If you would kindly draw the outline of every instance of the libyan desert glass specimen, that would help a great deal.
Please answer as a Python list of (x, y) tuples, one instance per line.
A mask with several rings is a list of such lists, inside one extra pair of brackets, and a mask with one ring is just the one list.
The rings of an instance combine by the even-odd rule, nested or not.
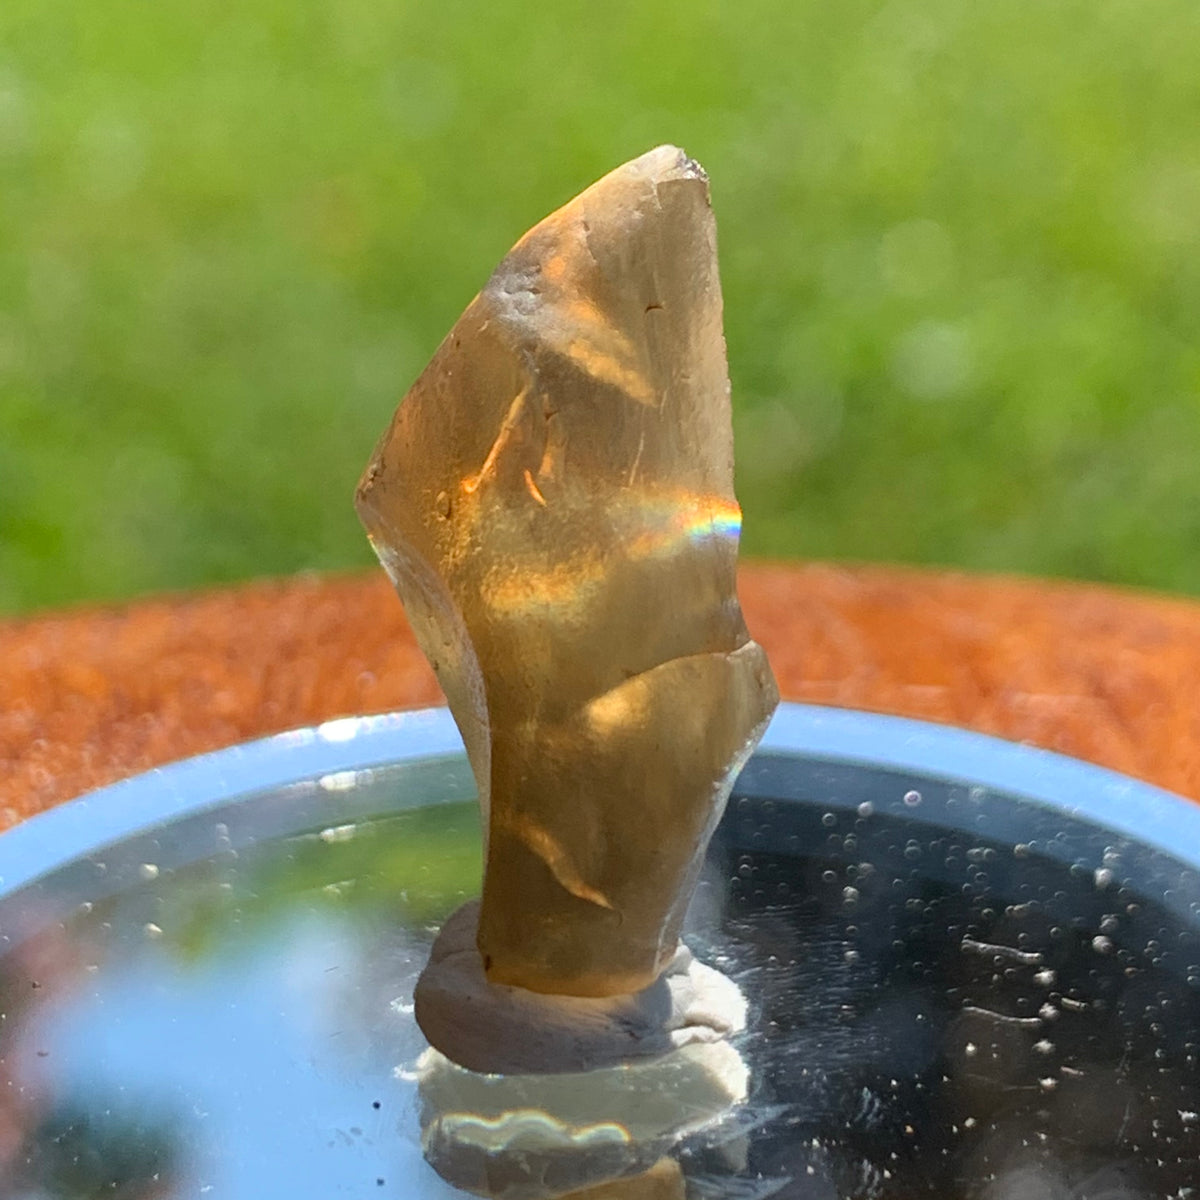
[(398, 589), (418, 641), (434, 667), (459, 727), (477, 780), (486, 831), (486, 858), (478, 941), (488, 981), (553, 994), (607, 997), (650, 985), (675, 955), (682, 919), (734, 773), (753, 749), (778, 699), (762, 649), (749, 638), (735, 594), (740, 512), (733, 495), (733, 445), (714, 226), (705, 172), (679, 149), (661, 146), (609, 174), (523, 236), (474, 299), (400, 405), (361, 480), (355, 502), (377, 553)]

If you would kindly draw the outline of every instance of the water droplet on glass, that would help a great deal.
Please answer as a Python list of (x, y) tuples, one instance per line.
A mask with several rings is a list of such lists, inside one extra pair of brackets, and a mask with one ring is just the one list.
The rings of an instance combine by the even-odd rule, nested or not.
[(858, 815), (863, 818), (869, 817), (874, 813), (873, 804), (869, 801), (864, 801), (858, 805), (857, 810)]
[(159, 875), (159, 868), (156, 864), (150, 863), (141, 863), (138, 870), (140, 876), (143, 880), (150, 881), (156, 879)]
[(920, 792), (914, 790), (910, 790), (903, 796), (903, 803), (909, 807), (915, 807), (921, 804), (922, 798)]

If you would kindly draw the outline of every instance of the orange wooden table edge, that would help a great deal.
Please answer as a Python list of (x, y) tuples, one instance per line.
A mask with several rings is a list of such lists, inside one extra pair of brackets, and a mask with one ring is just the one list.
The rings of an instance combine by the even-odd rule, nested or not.
[[(751, 564), (741, 571), (740, 594), (752, 634), (766, 647), (785, 698), (902, 715), (961, 726), (1081, 757), (1190, 796), (1200, 795), (1200, 716), (1189, 700), (1200, 672), (1200, 603), (1097, 586), (874, 566)], [(175, 759), (333, 717), (437, 703), (441, 695), (411, 636), (398, 601), (381, 572), (353, 576), (299, 577), (188, 595), (154, 598), (111, 609), (86, 609), (0, 622), (0, 825), (7, 825), (64, 799)]]

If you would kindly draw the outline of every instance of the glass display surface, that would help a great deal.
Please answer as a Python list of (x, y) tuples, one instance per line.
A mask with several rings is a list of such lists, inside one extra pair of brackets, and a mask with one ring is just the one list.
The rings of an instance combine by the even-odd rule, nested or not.
[[(785, 705), (735, 787), (689, 916), (686, 939), (698, 956), (736, 978), (750, 1002), (749, 1026), (735, 1042), (751, 1072), (748, 1103), (666, 1148), (687, 1197), (787, 1197), (799, 1200), (1146, 1200), (1200, 1198), (1200, 812), (1188, 802), (1085, 764), (969, 734), (890, 718)], [(0, 1198), (77, 1198), (449, 1197), (463, 1195), (424, 1161), (417, 1063), (426, 1045), (412, 1017), (412, 989), (442, 919), (479, 890), (480, 837), (472, 777), (446, 712), (440, 711), (332, 723), (156, 771), (41, 816), (0, 838)]]

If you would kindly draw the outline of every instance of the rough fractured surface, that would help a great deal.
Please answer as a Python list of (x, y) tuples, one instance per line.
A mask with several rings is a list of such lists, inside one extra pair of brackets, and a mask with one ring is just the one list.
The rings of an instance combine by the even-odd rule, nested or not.
[(704, 172), (678, 149), (662, 146), (612, 173), (530, 231), (509, 254), (448, 336), (399, 408), (359, 484), (357, 507), (461, 727), (489, 832), (479, 944), (490, 980), (544, 992), (600, 996), (636, 991), (653, 981), (675, 953), (681, 919), (732, 773), (754, 745), (778, 698), (764, 654), (748, 636), (736, 598), (735, 571), (740, 516), (732, 490), (732, 438), (713, 219)]

